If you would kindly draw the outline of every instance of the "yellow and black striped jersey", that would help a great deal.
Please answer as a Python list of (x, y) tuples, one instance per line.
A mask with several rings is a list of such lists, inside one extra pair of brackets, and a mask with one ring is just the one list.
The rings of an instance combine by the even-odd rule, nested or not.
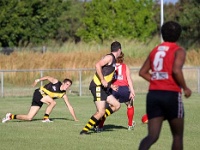
[(58, 82), (54, 84), (52, 83), (51, 82), (45, 85), (40, 87), (40, 89), (39, 89), (41, 94), (43, 95), (47, 95), (54, 99), (61, 98), (66, 94), (66, 91), (65, 90), (61, 91), (60, 88), (62, 84), (59, 80)]
[[(113, 79), (113, 76), (115, 71), (115, 67), (116, 61), (115, 56), (111, 53), (106, 55), (111, 55), (113, 58), (113, 60), (111, 64), (109, 66), (108, 64), (102, 67), (102, 73), (104, 77), (104, 78), (108, 83), (109, 85)], [(90, 84), (90, 87), (92, 87), (96, 86), (101, 85), (101, 82), (97, 73), (95, 73), (95, 76), (94, 74), (93, 79)]]

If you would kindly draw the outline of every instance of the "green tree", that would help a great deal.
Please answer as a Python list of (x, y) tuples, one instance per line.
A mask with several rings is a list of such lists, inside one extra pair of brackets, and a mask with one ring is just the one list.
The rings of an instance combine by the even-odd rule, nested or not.
[[(190, 47), (199, 47), (200, 45), (200, 10), (200, 1), (198, 0), (179, 0), (176, 4), (170, 3), (164, 4), (164, 21), (168, 21), (171, 20), (179, 22), (182, 26), (182, 33), (181, 37), (179, 41), (181, 44), (182, 45), (187, 48)], [(160, 24), (160, 11), (159, 13), (158, 11), (155, 19), (158, 25)], [(159, 7), (159, 3), (157, 2), (156, 7)]]
[(76, 40), (74, 41), (77, 42), (80, 40), (78, 36), (77, 37), (76, 32), (78, 29), (82, 24), (81, 20), (84, 15), (83, 13), (84, 11), (83, 6), (83, 2), (79, 0), (68, 0), (68, 4), (63, 11), (61, 16), (60, 16), (58, 20), (59, 24), (59, 28), (57, 28), (55, 36), (55, 40), (60, 42), (61, 43), (62, 43), (70, 39)]
[(180, 3), (180, 14), (178, 20), (181, 24), (183, 28), (182, 41), (182, 45), (183, 43), (186, 48), (193, 46), (196, 47), (199, 47), (200, 45), (200, 10), (200, 1), (198, 0), (182, 0)]
[(24, 0), (1, 0), (0, 3), (0, 11), (1, 9), (0, 18), (0, 42), (2, 47), (16, 46), (29, 44), (30, 43), (41, 43), (45, 41), (54, 37), (56, 33), (56, 31), (60, 24), (58, 21), (58, 19), (61, 15), (64, 9), (66, 9), (68, 3), (67, 1), (57, 0), (30, 0), (32, 1)]
[[(0, 38), (1, 46), (5, 47), (10, 46), (12, 46), (16, 44), (20, 37), (23, 33), (22, 32), (23, 23), (17, 18), (19, 18), (17, 13), (15, 12), (19, 10), (16, 10), (17, 2), (18, 1), (12, 0), (4, 0), (0, 1), (0, 11), (1, 9), (0, 18)], [(21, 27), (18, 25), (21, 24)], [(24, 9), (21, 10), (24, 11)]]
[(134, 0), (93, 0), (85, 3), (85, 16), (83, 19), (84, 26), (78, 30), (77, 35), (79, 35), (83, 40), (88, 41), (94, 40), (95, 41), (99, 41), (103, 42), (104, 40), (109, 39), (116, 37), (132, 38), (136, 38), (140, 40), (144, 40), (150, 36), (154, 32), (156, 28), (156, 24), (153, 19), (154, 13), (152, 10), (153, 8), (153, 1), (149, 0), (140, 0), (142, 1)]

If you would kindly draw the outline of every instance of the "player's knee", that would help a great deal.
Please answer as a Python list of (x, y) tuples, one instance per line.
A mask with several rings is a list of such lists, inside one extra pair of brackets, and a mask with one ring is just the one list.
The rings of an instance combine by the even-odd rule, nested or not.
[(150, 140), (151, 138), (151, 143), (155, 143), (159, 138), (159, 135), (155, 135), (153, 136), (149, 136)]
[(115, 107), (116, 110), (119, 110), (121, 106), (120, 102), (119, 104), (118, 102)]
[(55, 106), (56, 105), (56, 101), (52, 101), (51, 104), (51, 105)]
[(102, 117), (105, 113), (105, 110), (99, 110), (97, 114)]
[(28, 116), (27, 119), (28, 121), (32, 121), (33, 117)]
[(183, 139), (183, 135), (173, 135), (173, 140), (177, 141), (181, 141), (182, 143)]

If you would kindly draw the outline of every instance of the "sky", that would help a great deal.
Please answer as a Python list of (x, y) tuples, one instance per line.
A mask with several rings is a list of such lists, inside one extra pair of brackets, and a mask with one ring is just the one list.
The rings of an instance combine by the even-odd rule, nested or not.
[(163, 0), (164, 3), (170, 3), (168, 2), (175, 3), (179, 0)]

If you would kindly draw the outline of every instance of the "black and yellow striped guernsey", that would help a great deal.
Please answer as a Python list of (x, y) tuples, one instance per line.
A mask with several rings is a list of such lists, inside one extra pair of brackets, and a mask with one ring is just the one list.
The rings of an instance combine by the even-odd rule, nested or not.
[(43, 96), (47, 95), (54, 99), (61, 98), (66, 94), (66, 91), (65, 90), (61, 91), (60, 88), (62, 84), (59, 80), (57, 83), (53, 84), (54, 83), (49, 83), (44, 86), (41, 86), (39, 90), (40, 92)]
[[(109, 85), (113, 79), (113, 76), (115, 71), (115, 67), (116, 61), (115, 57), (111, 52), (110, 54), (106, 54), (109, 55), (113, 56), (113, 60), (111, 64), (110, 65), (106, 65), (102, 67), (102, 73), (104, 77), (104, 78), (108, 83)], [(97, 73), (95, 73), (95, 74), (92, 81), (91, 80), (90, 87), (93, 87), (101, 85), (101, 82)]]

